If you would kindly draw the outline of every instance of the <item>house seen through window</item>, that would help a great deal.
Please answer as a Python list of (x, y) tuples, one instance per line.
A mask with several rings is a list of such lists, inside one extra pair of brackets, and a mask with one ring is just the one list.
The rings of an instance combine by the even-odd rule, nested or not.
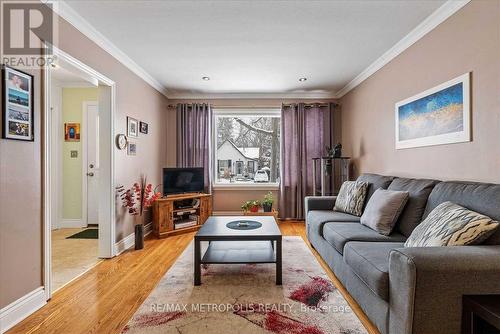
[(215, 180), (217, 184), (262, 184), (279, 183), (280, 167), (280, 116), (278, 112), (268, 112), (263, 114), (245, 113), (220, 114), (215, 112), (215, 136), (216, 140), (215, 161)]

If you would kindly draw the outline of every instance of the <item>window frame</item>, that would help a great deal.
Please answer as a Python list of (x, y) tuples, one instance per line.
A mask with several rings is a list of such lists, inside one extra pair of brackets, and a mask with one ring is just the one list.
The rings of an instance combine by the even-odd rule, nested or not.
[[(278, 190), (280, 186), (279, 182), (261, 183), (223, 183), (217, 182), (218, 173), (217, 159), (217, 136), (218, 132), (217, 125), (217, 118), (222, 117), (256, 117), (260, 116), (267, 117), (277, 117), (281, 119), (281, 110), (279, 107), (259, 108), (246, 108), (229, 107), (225, 108), (213, 108), (212, 121), (213, 126), (212, 129), (212, 147), (214, 148), (211, 156), (212, 160), (211, 164), (212, 166), (212, 170), (217, 172), (213, 174), (212, 188), (216, 190)], [(281, 154), (281, 135), (280, 137), (280, 156)], [(281, 175), (281, 164), (279, 164), (279, 171)]]

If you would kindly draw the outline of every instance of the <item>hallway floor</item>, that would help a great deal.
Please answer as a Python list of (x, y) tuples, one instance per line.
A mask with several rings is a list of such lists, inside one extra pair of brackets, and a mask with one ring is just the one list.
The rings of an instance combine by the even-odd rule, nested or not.
[(65, 228), (52, 231), (52, 291), (54, 292), (89, 269), (93, 267), (101, 261), (98, 257), (98, 239), (67, 239), (65, 238), (86, 229), (84, 228)]

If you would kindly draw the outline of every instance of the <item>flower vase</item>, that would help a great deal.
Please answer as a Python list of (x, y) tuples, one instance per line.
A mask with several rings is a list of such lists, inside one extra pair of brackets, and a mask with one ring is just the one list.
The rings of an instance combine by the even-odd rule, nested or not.
[(144, 226), (141, 222), (141, 224), (136, 224), (135, 227), (135, 250), (139, 250), (144, 248)]

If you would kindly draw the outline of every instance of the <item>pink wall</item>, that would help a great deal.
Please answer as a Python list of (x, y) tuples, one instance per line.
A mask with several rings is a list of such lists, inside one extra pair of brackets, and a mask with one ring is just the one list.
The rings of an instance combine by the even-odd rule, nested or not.
[[(500, 1), (474, 0), (467, 5), (357, 87), (341, 99), (342, 111), (342, 140), (346, 152), (354, 158), (355, 173), (369, 172), (396, 175), (433, 178), (447, 180), (451, 179), (495, 182), (500, 183)], [(473, 142), (398, 150), (395, 150), (394, 119), (394, 103), (470, 71), (472, 75), (471, 85)]]
[[(41, 71), (29, 71), (34, 77), (34, 98), (35, 142), (25, 142), (13, 140), (0, 139), (0, 308), (42, 285), (42, 223), (41, 219), (42, 211), (42, 185), (41, 144), (42, 138), (41, 125)], [(0, 87), (3, 91), (3, 78), (1, 79)], [(0, 95), (0, 106), (3, 103)]]

